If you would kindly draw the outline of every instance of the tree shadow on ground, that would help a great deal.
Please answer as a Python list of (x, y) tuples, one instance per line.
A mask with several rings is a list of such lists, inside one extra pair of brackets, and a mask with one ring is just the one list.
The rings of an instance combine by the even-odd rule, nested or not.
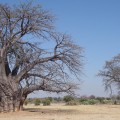
[(53, 110), (55, 109), (51, 109), (43, 108), (45, 109), (41, 108), (24, 108), (23, 111), (31, 112), (35, 112), (46, 113), (50, 114), (59, 113), (64, 114), (68, 114), (72, 113), (70, 114), (74, 113), (78, 113), (78, 111), (77, 110), (73, 110), (63, 109), (65, 110), (61, 109), (57, 109)]

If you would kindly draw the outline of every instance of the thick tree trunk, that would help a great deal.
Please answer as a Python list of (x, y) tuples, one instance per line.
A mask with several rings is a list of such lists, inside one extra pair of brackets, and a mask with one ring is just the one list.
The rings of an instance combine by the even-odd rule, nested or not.
[(0, 103), (0, 112), (9, 112), (22, 111), (23, 109), (23, 105), (26, 98), (25, 96), (15, 99), (14, 97), (9, 97), (4, 95), (1, 100)]
[(23, 110), (23, 106), (25, 99), (24, 100), (20, 98), (14, 99), (11, 97), (6, 96), (2, 97), (2, 100), (0, 102), (0, 112), (9, 112), (22, 111)]
[(9, 79), (0, 79), (0, 112), (13, 112), (19, 110), (19, 107), (21, 103), (20, 104), (21, 98), (21, 94), (19, 89), (19, 85), (18, 84), (14, 82), (14, 80), (7, 78)]
[(0, 106), (1, 104), (0, 108), (0, 112), (10, 112), (14, 110), (13, 104), (13, 100), (7, 96), (3, 95), (5, 96), (2, 96), (2, 98), (0, 102)]

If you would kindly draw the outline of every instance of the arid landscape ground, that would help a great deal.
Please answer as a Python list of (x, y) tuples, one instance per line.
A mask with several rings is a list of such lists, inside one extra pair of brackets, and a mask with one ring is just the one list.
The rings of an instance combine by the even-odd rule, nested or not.
[(66, 106), (62, 104), (53, 104), (55, 105), (47, 106), (37, 106), (37, 107), (33, 105), (34, 106), (30, 105), (26, 106), (24, 111), (20, 112), (10, 113), (1, 113), (0, 116), (0, 120), (120, 120), (120, 105), (84, 105), (70, 106)]

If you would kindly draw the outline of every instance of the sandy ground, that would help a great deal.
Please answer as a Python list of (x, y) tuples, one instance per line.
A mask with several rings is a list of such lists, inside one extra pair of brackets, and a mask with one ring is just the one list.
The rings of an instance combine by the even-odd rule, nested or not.
[(21, 112), (9, 113), (0, 113), (0, 120), (120, 120), (120, 106), (118, 105), (84, 105), (72, 106), (58, 105), (44, 106), (40, 106), (36, 107), (31, 105), (28, 105), (25, 110)]

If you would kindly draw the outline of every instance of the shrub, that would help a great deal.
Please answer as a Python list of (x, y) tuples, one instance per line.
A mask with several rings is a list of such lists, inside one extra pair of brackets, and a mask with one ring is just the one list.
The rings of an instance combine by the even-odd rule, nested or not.
[(62, 102), (63, 99), (59, 97), (55, 97), (53, 98), (54, 102)]
[(64, 96), (63, 100), (67, 103), (75, 99), (71, 96)]
[(67, 105), (78, 105), (78, 102), (76, 100), (72, 100), (68, 102), (67, 101)]
[(39, 98), (36, 98), (34, 102), (34, 103), (36, 106), (40, 105), (41, 101)]
[(51, 101), (50, 102), (54, 101), (53, 100), (53, 98), (51, 97), (46, 98)]
[(87, 99), (85, 98), (80, 98), (79, 102), (82, 103), (85, 101), (87, 101)]
[(25, 100), (24, 103), (25, 106), (27, 106), (28, 102), (28, 100)]
[(49, 106), (51, 103), (52, 102), (48, 99), (46, 99), (42, 101), (44, 107), (45, 106)]
[(89, 105), (89, 101), (85, 100), (87, 101), (82, 102), (82, 104), (87, 105)]
[(106, 100), (111, 100), (111, 98), (107, 97)]
[(80, 104), (89, 105), (93, 105), (99, 103), (99, 101), (95, 99), (92, 99), (82, 98), (79, 100)]
[(88, 102), (90, 105), (93, 105), (98, 103), (100, 101), (93, 99), (89, 99)]
[(29, 98), (27, 99), (28, 103), (33, 104), (34, 104), (34, 99), (33, 98)]
[(97, 97), (96, 99), (101, 103), (99, 104), (104, 104), (105, 102), (104, 103), (105, 98), (103, 97)]
[(118, 100), (120, 100), (120, 95), (117, 95), (116, 98)]

